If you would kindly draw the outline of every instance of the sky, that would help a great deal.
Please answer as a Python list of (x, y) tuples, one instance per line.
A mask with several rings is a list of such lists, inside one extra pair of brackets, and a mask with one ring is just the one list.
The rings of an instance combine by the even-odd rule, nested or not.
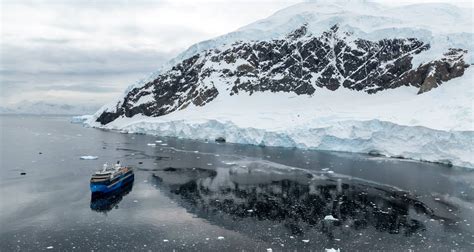
[[(172, 1), (114, 0), (91, 1), (81, 0), (74, 1), (48, 0), (44, 1), (26, 0), (0, 0), (0, 106), (10, 106), (25, 101), (31, 102), (42, 101), (63, 104), (100, 106), (120, 95), (127, 86), (153, 72), (163, 63), (195, 43), (228, 33), (252, 22), (269, 16), (278, 10), (302, 1), (300, 0), (234, 0), (230, 1), (218, 0), (176, 0)], [(391, 5), (421, 2), (450, 2), (461, 6), (472, 5), (472, 1), (438, 1), (410, 0), (392, 1), (380, 1)]]

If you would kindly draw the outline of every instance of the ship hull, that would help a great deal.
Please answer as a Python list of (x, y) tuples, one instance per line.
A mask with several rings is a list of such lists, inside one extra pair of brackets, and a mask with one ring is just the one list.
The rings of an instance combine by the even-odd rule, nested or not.
[(111, 193), (115, 191), (134, 180), (134, 175), (133, 173), (129, 173), (123, 175), (116, 181), (110, 184), (102, 183), (95, 183), (91, 182), (90, 185), (90, 189), (92, 193), (102, 193), (106, 194), (107, 193)]

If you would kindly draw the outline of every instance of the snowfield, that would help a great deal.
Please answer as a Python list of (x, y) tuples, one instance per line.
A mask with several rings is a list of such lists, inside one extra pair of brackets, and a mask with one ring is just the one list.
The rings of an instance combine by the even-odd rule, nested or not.
[(343, 89), (332, 91), (321, 89), (316, 91), (313, 96), (299, 96), (287, 93), (273, 93), (269, 92), (237, 95), (233, 96), (222, 94), (217, 99), (202, 107), (191, 106), (183, 110), (155, 118), (140, 115), (130, 118), (120, 118), (106, 125), (101, 125), (95, 121), (101, 110), (85, 122), (90, 126), (118, 130), (131, 133), (138, 133), (196, 139), (206, 139), (213, 140), (218, 137), (224, 137), (227, 142), (271, 146), (277, 146), (366, 153), (377, 153), (388, 156), (451, 164), (465, 167), (474, 168), (473, 142), (474, 136), (473, 112), (474, 90), (474, 69), (470, 66), (462, 77), (454, 79), (429, 92), (417, 95), (417, 88), (405, 87), (380, 92), (374, 95)]
[[(365, 1), (316, 1), (293, 5), (271, 16), (248, 25), (228, 34), (195, 44), (146, 78), (130, 86), (120, 98), (106, 105), (86, 121), (86, 125), (132, 133), (139, 133), (186, 138), (213, 140), (221, 136), (228, 142), (272, 146), (294, 147), (349, 152), (376, 153), (389, 156), (444, 163), (474, 168), (473, 142), (474, 130), (473, 119), (474, 83), (473, 30), (472, 8), (463, 9), (447, 4), (421, 4), (392, 7)], [(95, 121), (103, 111), (115, 112), (117, 104), (122, 104), (125, 96), (132, 88), (142, 86), (177, 63), (204, 50), (212, 48), (224, 49), (236, 41), (270, 40), (283, 37), (303, 24), (307, 24), (308, 31), (316, 36), (336, 24), (345, 32), (351, 32), (355, 37), (375, 40), (386, 38), (416, 38), (430, 44), (431, 49), (414, 56), (413, 67), (439, 57), (450, 48), (460, 48), (469, 50), (464, 60), (470, 65), (462, 77), (455, 78), (428, 92), (418, 95), (415, 87), (401, 87), (391, 90), (380, 91), (374, 95), (342, 88), (335, 91), (318, 88), (312, 96), (287, 93), (257, 92), (251, 95), (243, 92), (233, 96), (229, 95), (228, 86), (216, 77), (209, 82), (217, 88), (219, 96), (202, 107), (189, 106), (184, 109), (154, 118), (139, 115), (129, 118), (121, 117), (104, 126)], [(150, 94), (139, 100), (138, 104), (152, 101)]]

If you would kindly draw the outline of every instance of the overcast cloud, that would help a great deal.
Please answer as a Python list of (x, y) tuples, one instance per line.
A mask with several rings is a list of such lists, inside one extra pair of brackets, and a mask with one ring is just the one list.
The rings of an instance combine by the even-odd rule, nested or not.
[[(264, 18), (280, 9), (301, 1), (296, 0), (258, 1), (199, 1), (195, 0), (183, 1), (127, 1), (123, 0), (105, 1), (61, 1), (57, 0), (41, 1), (13, 0), (15, 1), (1, 1), (0, 8), (1, 33), (0, 48), (0, 106), (10, 105), (24, 100), (74, 104), (103, 104), (120, 94), (127, 86), (157, 69), (159, 65), (170, 59), (194, 43), (227, 33), (256, 20)], [(469, 4), (469, 1), (458, 1), (462, 4)]]

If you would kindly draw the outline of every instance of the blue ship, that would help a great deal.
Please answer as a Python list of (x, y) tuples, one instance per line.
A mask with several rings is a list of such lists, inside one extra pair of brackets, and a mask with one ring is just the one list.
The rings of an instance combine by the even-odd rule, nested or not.
[(104, 163), (103, 169), (94, 173), (91, 178), (90, 183), (90, 188), (92, 193), (101, 193), (105, 194), (114, 192), (133, 181), (134, 177), (133, 169), (129, 167), (124, 167), (120, 165), (120, 161), (112, 167)]

